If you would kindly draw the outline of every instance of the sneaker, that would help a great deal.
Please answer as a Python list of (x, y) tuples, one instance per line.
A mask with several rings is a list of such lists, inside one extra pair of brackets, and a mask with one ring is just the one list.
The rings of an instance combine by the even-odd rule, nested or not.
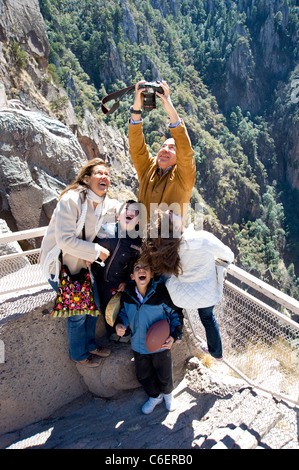
[[(210, 354), (211, 355), (208, 348), (207, 343), (202, 343), (200, 347), (203, 352), (207, 354)], [(222, 356), (221, 358), (216, 358), (213, 356), (212, 356), (215, 360), (221, 361), (223, 360)]]
[(142, 412), (145, 414), (149, 414), (153, 411), (156, 406), (162, 403), (163, 399), (163, 395), (161, 394), (156, 398), (150, 397), (145, 403), (142, 407)]
[(163, 394), (164, 399), (167, 411), (174, 411), (176, 408), (174, 401), (174, 398), (172, 393), (168, 393), (170, 394)]
[(80, 361), (72, 361), (75, 362), (77, 364), (87, 367), (92, 368), (100, 366), (101, 362), (100, 357), (93, 355), (90, 354), (89, 357), (84, 360)]
[(200, 346), (201, 349), (204, 353), (209, 354), (210, 354), (208, 348), (208, 347), (206, 343), (202, 343)]
[(110, 349), (99, 346), (98, 346), (96, 350), (92, 351), (90, 351), (90, 354), (101, 357), (106, 357), (110, 356), (111, 352), (111, 350)]

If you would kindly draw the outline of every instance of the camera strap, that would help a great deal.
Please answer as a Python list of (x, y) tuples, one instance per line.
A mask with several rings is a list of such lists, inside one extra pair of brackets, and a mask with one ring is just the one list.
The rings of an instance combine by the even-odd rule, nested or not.
[[(119, 106), (119, 102), (122, 97), (134, 91), (135, 87), (135, 85), (129, 85), (131, 86), (116, 91), (112, 93), (105, 96), (102, 100), (102, 106), (101, 104), (102, 111), (105, 115), (110, 114), (112, 114)], [(109, 109), (104, 105), (113, 99), (116, 100), (115, 102), (110, 109)]]

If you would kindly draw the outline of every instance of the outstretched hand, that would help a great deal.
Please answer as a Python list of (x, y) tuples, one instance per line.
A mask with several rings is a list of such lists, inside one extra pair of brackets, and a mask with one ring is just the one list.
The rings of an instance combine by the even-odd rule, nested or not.
[(142, 81), (137, 82), (135, 86), (135, 98), (133, 106), (133, 109), (137, 110), (141, 110), (143, 103), (144, 97), (142, 93), (145, 89), (146, 88), (140, 88), (139, 90), (139, 86), (147, 82), (144, 80), (140, 80)]
[(161, 99), (162, 105), (165, 110), (169, 116), (171, 123), (174, 124), (178, 122), (179, 121), (179, 117), (173, 105), (170, 95), (170, 90), (168, 85), (166, 81), (159, 82), (165, 94), (161, 94), (157, 92), (156, 91), (156, 95)]
[(117, 292), (124, 292), (124, 291), (126, 287), (126, 283), (122, 282), (123, 283), (120, 283), (117, 289)]
[(169, 87), (166, 81), (160, 81), (159, 84), (163, 90), (164, 92), (164, 94), (162, 94), (158, 92), (156, 92), (156, 95), (161, 99), (163, 106), (167, 102), (172, 104), (170, 96), (170, 92)]
[[(165, 94), (161, 94), (156, 91), (156, 95), (161, 99), (162, 105), (168, 115), (170, 119), (171, 124), (175, 124), (179, 121), (179, 117), (173, 105), (172, 101), (170, 97), (170, 90), (168, 85), (166, 81), (162, 81), (158, 83), (162, 88)], [(138, 111), (142, 109), (144, 99), (143, 92), (146, 88), (138, 87), (147, 82), (144, 80), (140, 80), (142, 81), (137, 82), (135, 86), (135, 97), (133, 107), (133, 109)], [(140, 114), (132, 114), (132, 118), (135, 120), (140, 120)]]

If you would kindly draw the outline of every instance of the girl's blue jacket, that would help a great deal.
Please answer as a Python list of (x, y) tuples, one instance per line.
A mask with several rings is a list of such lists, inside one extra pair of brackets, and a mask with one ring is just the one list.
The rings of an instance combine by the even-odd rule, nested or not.
[(160, 320), (166, 319), (169, 323), (170, 327), (170, 335), (176, 340), (182, 338), (183, 326), (183, 316), (182, 309), (175, 306), (171, 300), (164, 282), (159, 278), (157, 279), (152, 279), (148, 286), (147, 291), (142, 303), (138, 299), (135, 289), (136, 285), (134, 281), (129, 282), (125, 290), (122, 295), (121, 308), (116, 323), (123, 323), (126, 327), (130, 326), (131, 332), (131, 345), (133, 350), (141, 354), (150, 354), (146, 347), (145, 338), (149, 327), (154, 323)]

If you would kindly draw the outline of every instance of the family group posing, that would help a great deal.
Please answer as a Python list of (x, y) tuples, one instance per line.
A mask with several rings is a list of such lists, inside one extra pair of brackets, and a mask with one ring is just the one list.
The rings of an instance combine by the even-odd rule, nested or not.
[[(95, 340), (95, 332), (98, 315), (102, 313), (104, 320), (106, 307), (115, 293), (122, 292), (120, 310), (113, 327), (105, 320), (107, 335), (111, 340), (130, 341), (134, 356), (137, 378), (149, 397), (141, 409), (147, 415), (164, 400), (168, 411), (174, 410), (171, 348), (173, 343), (181, 339), (183, 331), (183, 308), (196, 309), (205, 328), (207, 343), (202, 349), (217, 359), (222, 359), (222, 345), (218, 326), (212, 310), (221, 297), (223, 286), (222, 267), (215, 264), (216, 258), (231, 263), (234, 258), (233, 252), (212, 234), (204, 230), (196, 231), (192, 224), (185, 228), (186, 210), (195, 181), (195, 162), (189, 137), (184, 123), (179, 117), (172, 103), (167, 82), (161, 82), (164, 94), (157, 93), (170, 120), (169, 128), (172, 137), (165, 141), (155, 157), (150, 156), (143, 134), (141, 112), (143, 102), (142, 81), (135, 86), (135, 97), (129, 123), (129, 142), (130, 154), (138, 175), (139, 185), (138, 201), (130, 200), (122, 205), (107, 195), (110, 182), (109, 168), (102, 159), (93, 159), (82, 168), (75, 181), (62, 192), (42, 243), (40, 262), (51, 285), (57, 292), (60, 287), (62, 265), (72, 277), (88, 266), (97, 310), (80, 311), (68, 316), (69, 355), (72, 360), (88, 367), (98, 367), (102, 358), (110, 355), (111, 351), (98, 345)], [(146, 335), (150, 326), (160, 320), (168, 320), (170, 334), (158, 351), (150, 352), (146, 345)], [(167, 210), (151, 210), (162, 203)]]

